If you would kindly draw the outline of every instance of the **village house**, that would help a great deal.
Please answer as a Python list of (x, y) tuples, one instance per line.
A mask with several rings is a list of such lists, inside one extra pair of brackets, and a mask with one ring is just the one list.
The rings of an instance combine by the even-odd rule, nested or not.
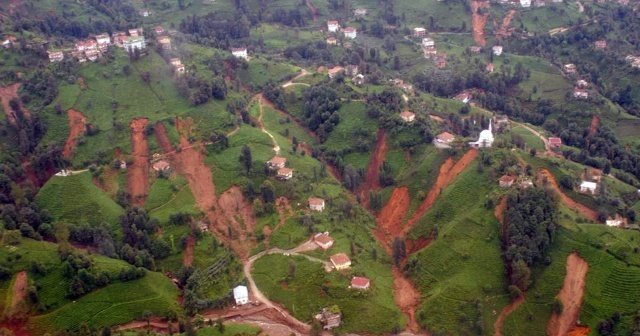
[(158, 36), (163, 35), (165, 33), (165, 29), (161, 26), (156, 26), (154, 29), (155, 34)]
[(333, 255), (329, 258), (333, 266), (336, 270), (341, 270), (348, 269), (351, 265), (351, 261), (349, 257), (344, 253), (340, 253)]
[(128, 52), (132, 52), (137, 49), (138, 50), (142, 50), (146, 48), (146, 42), (144, 37), (142, 36), (138, 36), (140, 37), (130, 37), (125, 40), (123, 44), (124, 49), (128, 51)]
[(499, 180), (499, 186), (502, 188), (508, 188), (512, 186), (516, 180), (516, 177), (515, 177), (511, 175), (503, 175)]
[(135, 29), (130, 29), (128, 30), (129, 36), (134, 37), (140, 37), (138, 36), (142, 35), (142, 28), (133, 28)]
[(400, 116), (403, 121), (409, 123), (414, 121), (415, 119), (415, 113), (408, 111), (404, 111), (400, 113)]
[(589, 84), (588, 82), (582, 79), (576, 81), (576, 87), (580, 89), (584, 89), (588, 88)]
[(367, 9), (365, 8), (359, 7), (354, 10), (354, 16), (357, 17), (362, 17), (366, 16), (367, 12)]
[(470, 52), (476, 54), (480, 53), (482, 51), (482, 47), (480, 46), (471, 46), (470, 48)]
[(434, 61), (435, 65), (438, 69), (442, 69), (446, 67), (447, 63), (446, 59), (446, 55), (440, 55), (436, 56)]
[(184, 73), (185, 73), (185, 67), (179, 58), (173, 58), (169, 60), (175, 74), (180, 75)]
[(592, 168), (588, 168), (583, 175), (584, 179), (585, 180), (592, 181), (597, 183), (601, 182), (602, 176), (602, 171), (599, 169)]
[(448, 144), (452, 143), (455, 139), (455, 135), (445, 131), (441, 133), (436, 136), (436, 142), (446, 144)]
[(426, 29), (422, 27), (417, 27), (413, 29), (413, 36), (416, 37), (424, 37), (426, 34)]
[(613, 218), (609, 217), (605, 222), (607, 226), (614, 227), (621, 227), (625, 226), (627, 222), (625, 218), (624, 218), (618, 214), (616, 214), (615, 218)]
[(329, 78), (334, 79), (338, 74), (343, 73), (344, 73), (345, 69), (341, 66), (336, 66), (328, 70), (328, 74)]
[(64, 59), (64, 55), (62, 51), (47, 51), (48, 57), (50, 62), (52, 63), (56, 62), (60, 62)]
[(119, 168), (119, 169), (124, 170), (126, 170), (127, 166), (127, 162), (123, 160), (118, 160), (116, 161)]
[(352, 78), (352, 82), (356, 85), (360, 86), (364, 84), (365, 83), (365, 79), (364, 75), (360, 74), (358, 74)]
[(531, 5), (531, 0), (521, 0), (519, 1), (522, 8), (529, 8)]
[(466, 104), (470, 102), (473, 96), (471, 92), (465, 91), (464, 91), (454, 96), (453, 100), (454, 99), (460, 101)]
[(322, 324), (324, 330), (329, 330), (336, 327), (339, 327), (341, 323), (341, 314), (339, 308), (336, 306), (328, 308), (323, 308), (321, 312), (315, 316), (315, 319)]
[(574, 74), (577, 72), (577, 68), (575, 64), (570, 63), (568, 64), (564, 64), (563, 69), (566, 74)]
[(84, 52), (85, 56), (88, 60), (93, 62), (97, 60), (101, 55), (99, 51), (97, 50), (88, 50)]
[(334, 37), (329, 37), (326, 39), (326, 43), (329, 45), (337, 45), (337, 39)]
[(326, 250), (333, 246), (334, 240), (335, 239), (331, 238), (328, 232), (323, 232), (325, 233), (318, 233), (314, 235), (313, 240), (314, 243), (324, 250)]
[(329, 20), (331, 21), (327, 21), (327, 29), (328, 31), (333, 33), (338, 32), (339, 28), (340, 30), (340, 24), (337, 22), (339, 21)]
[(170, 163), (168, 161), (164, 160), (160, 160), (155, 162), (152, 164), (152, 169), (155, 171), (159, 173), (162, 173), (170, 171), (171, 167)]
[(640, 68), (640, 57), (631, 55), (629, 55), (625, 57), (625, 60), (629, 62), (632, 67), (636, 68)]
[(367, 290), (370, 288), (370, 279), (369, 279), (365, 277), (354, 276), (351, 281), (351, 286), (350, 286), (352, 289)]
[(245, 286), (241, 285), (236, 287), (233, 290), (234, 299), (236, 303), (236, 305), (243, 305), (248, 303), (249, 301), (248, 288)]
[(525, 189), (529, 188), (533, 186), (533, 181), (532, 183), (531, 179), (523, 179), (519, 184), (520, 188)]
[(582, 89), (578, 88), (574, 88), (573, 95), (574, 98), (579, 99), (585, 99), (589, 98), (589, 94), (587, 90)]
[(534, 0), (533, 3), (534, 7), (538, 8), (543, 7), (547, 6), (546, 5), (546, 1), (544, 0)]
[(497, 128), (500, 129), (505, 128), (509, 126), (509, 120), (508, 116), (504, 115), (498, 115), (493, 118), (493, 121)]
[(281, 168), (277, 170), (276, 177), (277, 178), (281, 180), (290, 180), (293, 176), (293, 170), (289, 168)]
[(493, 63), (489, 63), (485, 68), (486, 72), (491, 73), (495, 72), (494, 71), (494, 67)]
[(597, 183), (583, 180), (580, 185), (579, 188), (580, 192), (584, 193), (595, 194), (597, 189)]
[(111, 38), (108, 33), (104, 33), (95, 36), (95, 39), (98, 45), (98, 49), (102, 52), (105, 52), (108, 48), (109, 45), (111, 45)]
[(231, 51), (233, 56), (237, 58), (241, 58), (247, 60), (248, 60), (248, 54), (247, 49), (246, 47), (242, 47), (240, 48), (232, 48)]
[(284, 157), (278, 156), (276, 155), (266, 163), (269, 169), (277, 169), (284, 168), (286, 165), (287, 159)]
[(82, 52), (90, 50), (98, 50), (98, 44), (96, 40), (90, 39), (86, 39), (88, 40), (82, 40), (75, 43), (75, 50), (79, 52)]
[(548, 143), (551, 148), (560, 148), (562, 145), (562, 139), (558, 137), (549, 137), (548, 139)]
[(347, 27), (343, 29), (343, 33), (345, 37), (345, 38), (354, 39), (357, 37), (357, 29), (353, 27)]
[(402, 79), (396, 78), (395, 79), (391, 79), (390, 82), (395, 86), (401, 89), (406, 91), (411, 92), (413, 91), (413, 85), (411, 84), (405, 83)]
[(161, 36), (157, 38), (157, 41), (160, 46), (163, 50), (170, 50), (171, 48), (171, 39), (167, 36)]
[(140, 15), (144, 17), (149, 17), (151, 13), (149, 10), (145, 9), (140, 11)]
[(435, 42), (432, 38), (426, 37), (424, 37), (421, 43), (423, 48), (435, 48)]
[(6, 35), (5, 38), (5, 39), (2, 43), (3, 48), (7, 49), (11, 48), (15, 45), (16, 45), (18, 40), (17, 39), (15, 36), (10, 35)]
[(599, 41), (595, 41), (594, 44), (595, 49), (599, 50), (606, 49), (607, 47), (607, 41), (605, 40), (597, 40)]
[(311, 197), (308, 199), (308, 203), (310, 210), (315, 211), (321, 212), (323, 211), (325, 207), (325, 203), (324, 199), (320, 198)]
[(123, 48), (124, 48), (124, 44), (127, 39), (129, 38), (126, 34), (125, 32), (116, 32), (112, 34), (113, 39), (113, 43), (117, 46)]
[(492, 51), (495, 56), (500, 56), (503, 52), (503, 47), (499, 45), (497, 45), (492, 47)]

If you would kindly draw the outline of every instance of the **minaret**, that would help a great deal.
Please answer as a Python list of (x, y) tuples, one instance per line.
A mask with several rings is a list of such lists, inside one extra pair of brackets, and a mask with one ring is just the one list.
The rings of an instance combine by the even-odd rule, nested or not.
[(492, 119), (490, 119), (490, 122), (488, 130), (492, 133)]

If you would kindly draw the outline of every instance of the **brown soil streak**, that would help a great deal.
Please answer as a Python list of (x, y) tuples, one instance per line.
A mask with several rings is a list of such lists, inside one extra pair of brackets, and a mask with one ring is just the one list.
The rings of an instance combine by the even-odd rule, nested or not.
[(380, 169), (384, 161), (387, 151), (387, 136), (385, 130), (381, 129), (378, 132), (377, 137), (376, 146), (368, 164), (364, 180), (362, 184), (358, 187), (357, 194), (367, 208), (369, 205), (369, 193), (372, 191), (376, 191), (380, 189)]
[(192, 265), (193, 261), (193, 257), (195, 245), (195, 239), (193, 235), (189, 235), (187, 239), (185, 248), (183, 252), (183, 265), (184, 267), (188, 267)]
[(128, 185), (133, 204), (139, 206), (143, 206), (145, 202), (149, 186), (148, 178), (149, 170), (149, 150), (147, 141), (145, 135), (145, 128), (148, 122), (148, 120), (144, 118), (133, 119), (130, 125), (131, 131), (132, 153), (133, 161), (128, 171)]
[(20, 83), (15, 83), (5, 87), (0, 87), (0, 99), (5, 114), (8, 120), (12, 125), (16, 125), (16, 117), (13, 111), (10, 106), (10, 101), (13, 99), (18, 99), (20, 103), (19, 105), (25, 116), (25, 117), (30, 118), (30, 112), (25, 108), (20, 99), (17, 92), (21, 85)]
[(78, 138), (85, 133), (86, 127), (87, 118), (79, 111), (72, 109), (67, 111), (70, 132), (64, 146), (63, 151), (63, 156), (66, 160), (71, 158), (76, 147)]
[[(477, 45), (483, 47), (486, 45), (486, 41), (484, 31), (485, 26), (488, 19), (489, 13), (488, 9), (489, 7), (489, 2), (480, 0), (471, 0), (472, 21), (473, 35), (474, 40)], [(478, 13), (478, 10), (482, 8), (484, 10), (483, 14)]]
[(567, 259), (566, 270), (566, 274), (562, 288), (557, 297), (563, 304), (563, 310), (561, 314), (552, 314), (547, 327), (547, 335), (552, 336), (563, 336), (568, 334), (576, 325), (580, 312), (583, 300), (586, 281), (586, 277), (588, 269), (588, 263), (575, 252), (569, 255)]

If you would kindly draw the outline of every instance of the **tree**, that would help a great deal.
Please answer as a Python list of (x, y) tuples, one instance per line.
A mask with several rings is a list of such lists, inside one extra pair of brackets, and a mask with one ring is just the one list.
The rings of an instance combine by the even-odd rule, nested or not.
[(251, 150), (245, 143), (242, 148), (240, 158), (239, 158), (241, 162), (246, 174), (248, 175), (251, 170), (253, 161), (252, 162), (252, 157)]
[(404, 240), (398, 237), (396, 237), (393, 242), (392, 247), (392, 254), (394, 262), (396, 266), (399, 266), (401, 261), (406, 257), (406, 248)]
[(262, 183), (260, 190), (262, 198), (265, 203), (270, 204), (274, 203), (275, 201), (275, 188), (271, 182), (267, 180)]

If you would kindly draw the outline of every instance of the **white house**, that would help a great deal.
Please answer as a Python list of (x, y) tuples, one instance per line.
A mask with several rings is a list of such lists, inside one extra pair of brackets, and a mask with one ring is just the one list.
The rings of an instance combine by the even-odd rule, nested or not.
[(323, 211), (325, 207), (325, 203), (324, 199), (320, 198), (310, 197), (308, 200), (309, 208), (314, 211), (317, 211), (321, 212)]
[(293, 174), (293, 170), (289, 168), (281, 168), (277, 170), (277, 172), (276, 177), (281, 180), (288, 180), (292, 178)]
[(608, 218), (605, 223), (606, 223), (607, 226), (616, 227), (620, 227), (625, 225), (626, 224), (626, 220), (622, 217), (620, 215), (616, 214), (615, 218)]
[(422, 46), (425, 48), (435, 48), (435, 41), (431, 38), (426, 37), (422, 39)]
[(577, 99), (585, 99), (589, 98), (589, 92), (583, 89), (575, 88), (573, 92), (573, 97)]
[(236, 304), (237, 305), (243, 305), (248, 303), (249, 301), (248, 290), (246, 286), (245, 286), (239, 285), (241, 286), (238, 286), (233, 289), (233, 293)]
[(287, 159), (284, 157), (279, 156), (275, 155), (271, 160), (267, 161), (267, 166), (271, 169), (277, 169), (284, 168), (286, 165)]
[(334, 242), (333, 238), (330, 237), (329, 232), (326, 232), (322, 233), (318, 233), (314, 235), (313, 240), (318, 246), (324, 250), (328, 249), (332, 246)]
[(490, 119), (489, 128), (484, 130), (480, 132), (479, 138), (477, 141), (473, 142), (469, 142), (469, 146), (476, 148), (487, 148), (491, 147), (493, 142), (494, 142), (494, 138), (492, 132), (492, 122)]
[(141, 50), (145, 49), (146, 47), (146, 42), (144, 36), (140, 36), (134, 37), (133, 36), (126, 39), (123, 44), (124, 49), (130, 52), (131, 52), (136, 49)]
[(357, 32), (356, 28), (352, 27), (347, 27), (343, 29), (343, 33), (345, 37), (345, 38), (354, 39), (357, 37)]
[(111, 37), (106, 33), (102, 34), (100, 34), (95, 36), (95, 39), (101, 51), (105, 51), (107, 47), (111, 44)]
[(357, 17), (362, 17), (366, 16), (367, 12), (367, 9), (365, 8), (359, 7), (361, 8), (356, 8), (354, 11), (354, 16)]
[(446, 131), (442, 133), (437, 135), (436, 138), (436, 142), (445, 144), (449, 144), (453, 142), (455, 139), (455, 135), (454, 135)]
[(525, 8), (529, 8), (531, 5), (531, 0), (520, 0), (520, 3), (521, 7)]
[(503, 47), (498, 45), (494, 46), (493, 45), (492, 50), (494, 55), (499, 56), (503, 53)]
[(327, 27), (328, 31), (333, 33), (337, 32), (340, 28), (340, 23), (339, 25), (338, 21), (330, 20), (331, 21), (327, 21)]
[(233, 48), (231, 49), (233, 57), (239, 58), (248, 59), (248, 55), (247, 48), (245, 47), (243, 48)]
[(425, 36), (426, 32), (426, 29), (422, 27), (417, 27), (413, 29), (413, 36), (416, 37), (421, 37)]
[(582, 181), (580, 185), (580, 192), (585, 193), (595, 194), (595, 193), (597, 189), (597, 183), (588, 181)]
[(349, 257), (344, 253), (340, 253), (330, 256), (330, 260), (335, 269), (338, 270), (348, 269), (351, 265), (351, 261)]
[(62, 51), (47, 51), (48, 55), (48, 57), (51, 63), (58, 62), (62, 61), (64, 59), (64, 55)]

